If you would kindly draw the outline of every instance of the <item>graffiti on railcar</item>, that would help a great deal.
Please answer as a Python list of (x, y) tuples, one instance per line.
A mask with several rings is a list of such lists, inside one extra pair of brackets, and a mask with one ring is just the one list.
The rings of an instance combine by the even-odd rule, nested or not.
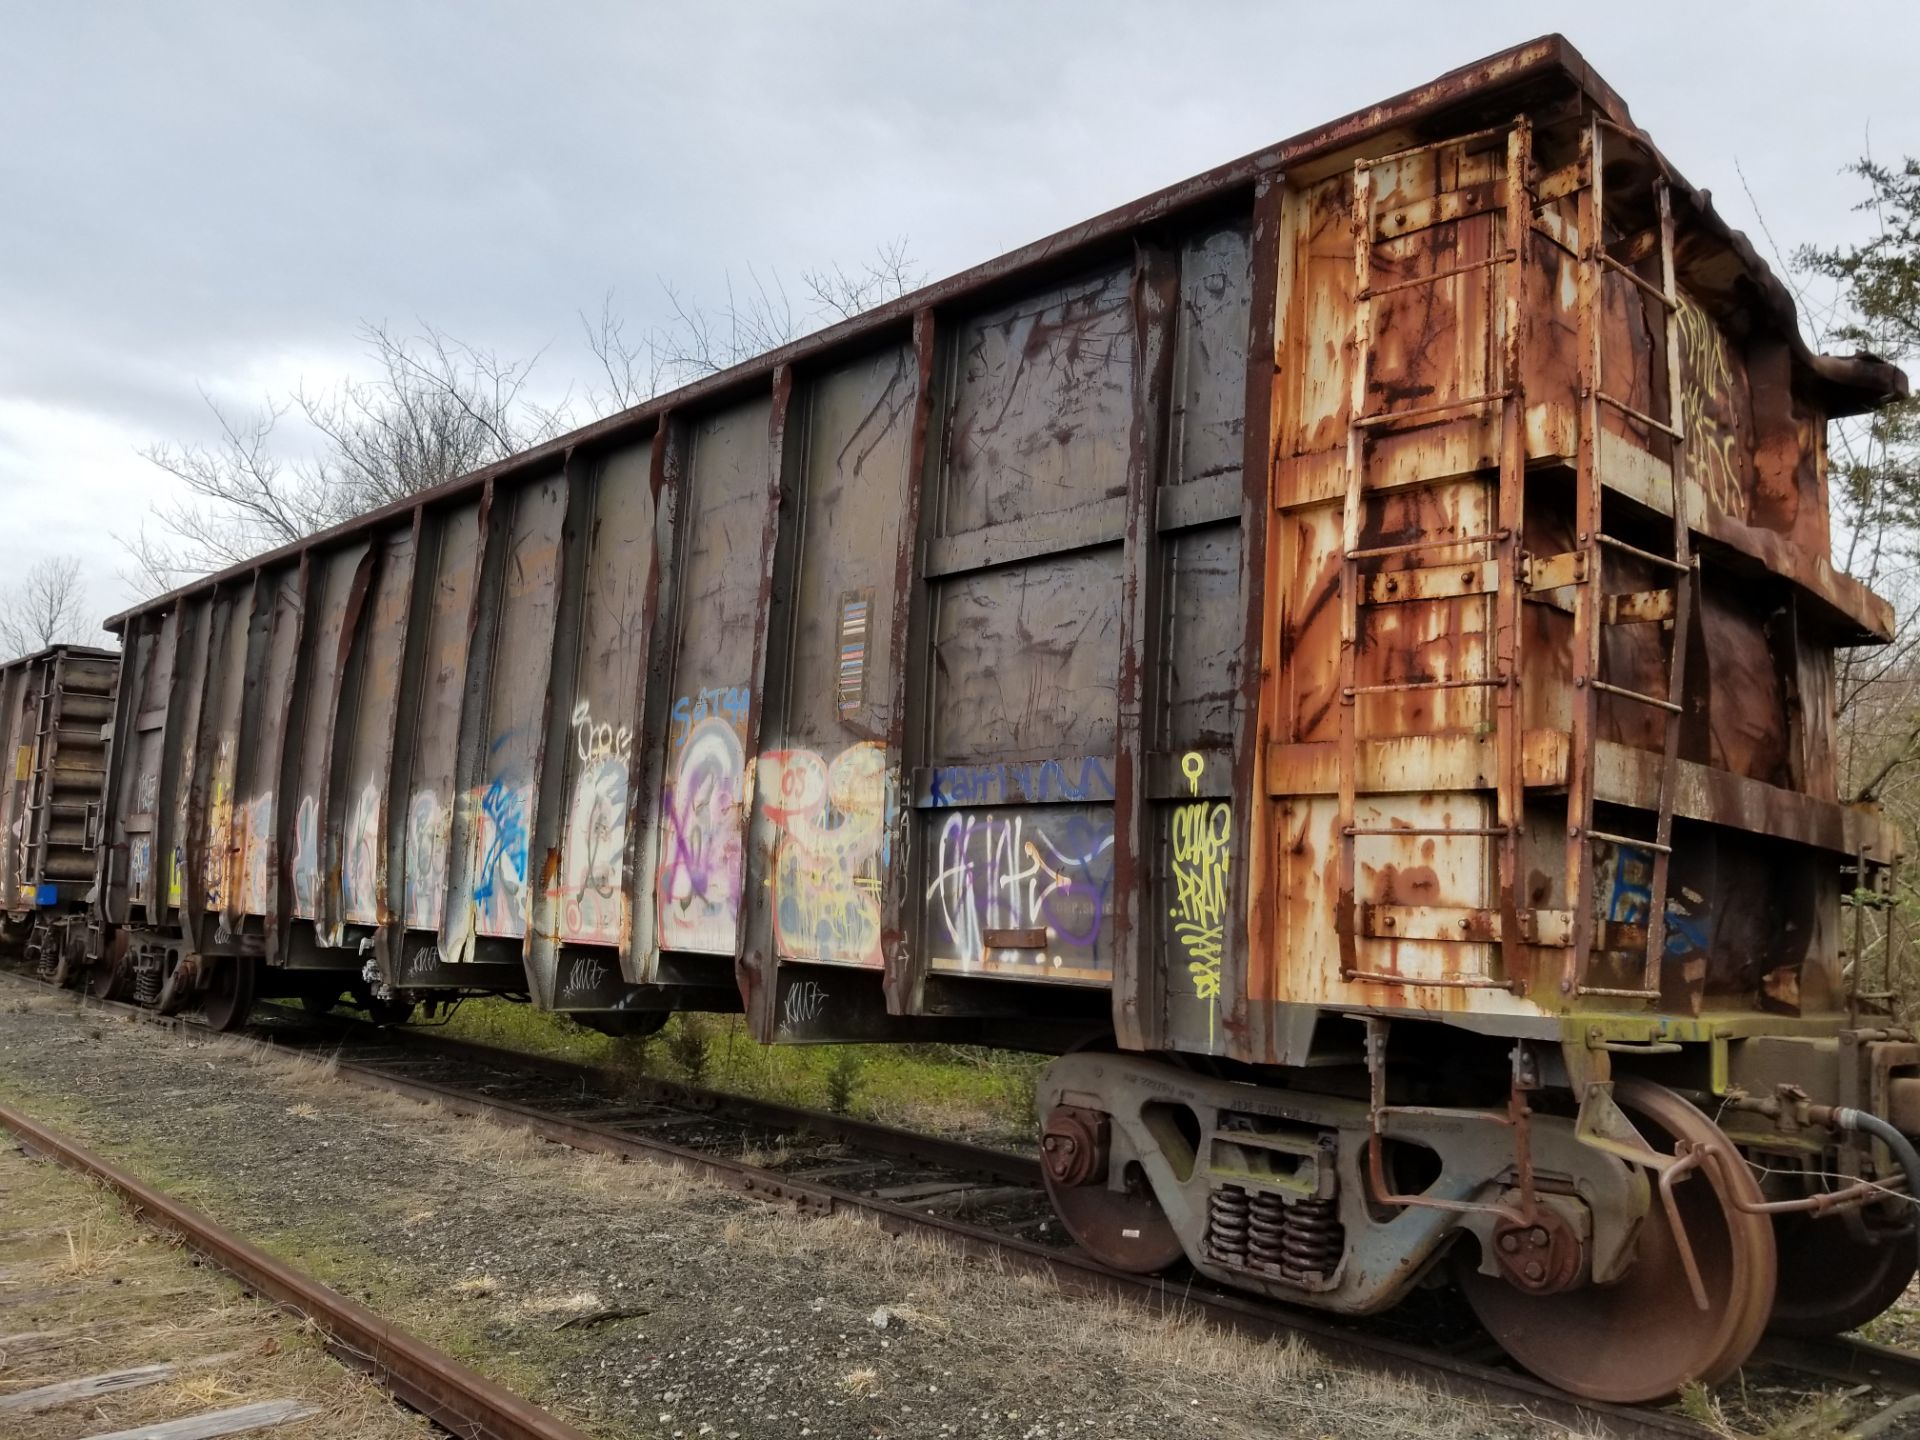
[(781, 956), (877, 967), (882, 966), (880, 898), (888, 793), (885, 746), (865, 740), (845, 748), (829, 762), (810, 749), (774, 751), (760, 757), (756, 781), (767, 818), (775, 828), (772, 871), (774, 931)]
[(656, 889), (662, 947), (712, 953), (733, 953), (742, 881), (741, 817), (749, 782), (742, 743), (750, 697), (744, 687), (706, 689), (678, 699), (673, 706), (668, 779), (662, 797), (663, 831)]
[(230, 733), (220, 738), (210, 786), (205, 848), (202, 858), (202, 869), (205, 910), (220, 910), (229, 897), (230, 869), (233, 852), (233, 816), (232, 763), (235, 738)]
[[(926, 894), (932, 943), (931, 963), (935, 969), (1027, 974), (1042, 978), (1106, 980), (1111, 967), (1100, 945), (1113, 886), (1113, 833), (1111, 811), (1101, 809), (1023, 813), (1021, 807), (1001, 811), (949, 813), (940, 824)], [(1016, 946), (991, 942), (996, 931), (1043, 932), (1044, 944)]]
[(579, 763), (568, 814), (558, 886), (562, 905), (562, 935), (571, 940), (611, 944), (619, 942), (623, 917), (624, 847), (629, 790), (628, 770), (633, 740), (631, 727), (595, 720), (585, 700), (577, 703), (572, 716), (575, 752)]
[[(1644, 926), (1652, 910), (1653, 894), (1654, 852), (1643, 847), (1614, 845), (1603, 851), (1597, 869), (1593, 895), (1602, 920), (1612, 924)], [(1665, 909), (1666, 919), (1663, 953), (1670, 958), (1679, 958), (1708, 949), (1707, 927), (1687, 908), (1686, 897), (1698, 904), (1702, 897), (1690, 892), (1669, 894)]]
[(296, 812), (293, 863), (292, 867), (296, 915), (305, 918), (316, 918), (321, 872), (318, 839), (318, 808), (315, 796), (302, 796)]
[(1209, 1045), (1213, 1041), (1222, 977), (1232, 817), (1229, 803), (1199, 799), (1199, 783), (1206, 770), (1205, 757), (1190, 751), (1180, 761), (1191, 799), (1175, 808), (1171, 820), (1171, 856), (1175, 895), (1171, 913), (1175, 937), (1183, 950), (1196, 999), (1207, 1007)]
[(358, 795), (343, 838), (341, 880), (343, 918), (366, 923), (377, 923), (377, 857), (381, 840), (381, 791), (373, 781), (368, 780)]
[(933, 767), (929, 782), (929, 802), (933, 807), (987, 806), (1024, 801), (1031, 803), (1065, 803), (1110, 802), (1116, 797), (1113, 782), (1104, 759), (1096, 755), (1063, 760), (1007, 761)]
[(404, 843), (405, 876), (404, 883), (405, 922), (408, 928), (438, 930), (443, 920), (450, 821), (449, 814), (437, 794), (427, 789), (416, 790), (410, 801)]
[(1734, 373), (1723, 336), (1706, 312), (1683, 293), (1676, 317), (1680, 337), (1682, 386), (1682, 425), (1681, 460), (1685, 479), (1701, 489), (1715, 509), (1736, 519), (1744, 519), (1749, 506), (1742, 481), (1741, 448), (1732, 413)]
[(485, 935), (512, 936), (524, 934), (526, 917), (529, 786), (501, 776), (491, 781), (476, 797), (479, 860), (472, 889), (478, 929)]
[(268, 908), (269, 879), (273, 814), (273, 797), (271, 793), (255, 797), (242, 806), (243, 839), (240, 865), (243, 889), (241, 908), (251, 914), (265, 914)]
[(782, 1030), (791, 1031), (816, 1021), (826, 1012), (828, 996), (824, 987), (816, 981), (804, 980), (793, 983), (788, 989), (782, 1003)]
[(137, 898), (145, 899), (152, 872), (152, 840), (149, 835), (139, 834), (129, 838), (129, 878), (131, 890)]

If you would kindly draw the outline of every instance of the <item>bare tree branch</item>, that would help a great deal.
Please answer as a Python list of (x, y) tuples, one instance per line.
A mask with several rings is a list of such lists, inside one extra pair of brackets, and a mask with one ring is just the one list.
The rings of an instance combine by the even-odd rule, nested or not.
[(0, 658), (10, 658), (39, 651), (53, 645), (86, 642), (96, 628), (86, 615), (81, 563), (75, 556), (47, 557), (30, 565), (20, 581), (0, 596)]

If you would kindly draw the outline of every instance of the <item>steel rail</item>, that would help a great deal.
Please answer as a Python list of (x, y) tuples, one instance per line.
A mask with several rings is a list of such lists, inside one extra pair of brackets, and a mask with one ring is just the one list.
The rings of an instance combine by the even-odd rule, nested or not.
[[(563, 1118), (514, 1101), (481, 1095), (452, 1085), (390, 1073), (358, 1061), (337, 1059), (336, 1074), (354, 1085), (442, 1106), (455, 1114), (526, 1130), (548, 1142), (620, 1159), (664, 1163), (756, 1198), (785, 1204), (807, 1214), (857, 1213), (892, 1235), (929, 1234), (965, 1257), (985, 1259), (1051, 1278), (1067, 1293), (1131, 1302), (1162, 1311), (1186, 1311), (1232, 1332), (1258, 1338), (1294, 1338), (1328, 1361), (1436, 1388), (1460, 1398), (1630, 1440), (1707, 1440), (1718, 1433), (1673, 1412), (1583, 1400), (1529, 1376), (1408, 1342), (1349, 1329), (1335, 1316), (1212, 1288), (1203, 1282), (1134, 1275), (1105, 1268), (1084, 1256), (906, 1205), (585, 1120)], [(178, 1031), (193, 1023), (124, 1003), (58, 990), (89, 1008), (120, 1012)], [(507, 1057), (534, 1059), (464, 1042), (436, 1040), (434, 1047), (456, 1045), (495, 1065)], [(542, 1058), (540, 1069), (572, 1072), (571, 1063)], [(701, 1090), (699, 1098), (731, 1102), (724, 1092)], [(55, 989), (43, 981), (8, 972), (43, 989)], [(842, 1119), (801, 1110), (829, 1125)], [(1000, 1155), (1010, 1165), (1024, 1164), (1024, 1157)]]
[(0, 1104), (0, 1123), (30, 1149), (101, 1182), (119, 1195), (148, 1225), (173, 1233), (240, 1282), (311, 1320), (348, 1361), (367, 1369), (393, 1395), (450, 1433), (473, 1440), (588, 1440), (586, 1434), (502, 1387), (360, 1305), (215, 1224), (211, 1219), (9, 1106)]

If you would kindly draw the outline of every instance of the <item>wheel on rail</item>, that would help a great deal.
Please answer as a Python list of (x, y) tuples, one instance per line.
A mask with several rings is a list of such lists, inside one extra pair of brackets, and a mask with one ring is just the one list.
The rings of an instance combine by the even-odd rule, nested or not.
[(200, 996), (200, 1008), (203, 1021), (212, 1029), (225, 1032), (235, 1031), (245, 1025), (254, 1003), (256, 987), (255, 964), (249, 957), (223, 957), (200, 962), (211, 967)]
[(1913, 1230), (1890, 1231), (1872, 1239), (1863, 1237), (1838, 1217), (1814, 1217), (1791, 1213), (1774, 1216), (1779, 1269), (1778, 1290), (1767, 1327), (1772, 1334), (1819, 1339), (1859, 1327), (1885, 1311), (1902, 1295), (1920, 1267)]
[[(1457, 1262), (1457, 1278), (1477, 1316), (1509, 1356), (1540, 1378), (1586, 1399), (1637, 1404), (1671, 1395), (1690, 1382), (1719, 1383), (1740, 1367), (1759, 1340), (1772, 1309), (1776, 1280), (1775, 1236), (1769, 1217), (1741, 1212), (1733, 1202), (1757, 1203), (1762, 1198), (1750, 1171), (1743, 1165), (1699, 1167), (1677, 1181), (1673, 1192), (1709, 1301), (1706, 1311), (1698, 1308), (1657, 1186), (1637, 1238), (1634, 1263), (1618, 1281), (1541, 1295), (1527, 1293), (1496, 1276), (1483, 1275), (1468, 1258)], [(1732, 1145), (1709, 1118), (1670, 1090), (1643, 1080), (1617, 1081), (1614, 1098), (1656, 1150), (1671, 1151), (1679, 1143)]]
[(1042, 1175), (1053, 1209), (1070, 1237), (1095, 1260), (1113, 1269), (1140, 1274), (1154, 1273), (1172, 1266), (1185, 1255), (1179, 1238), (1137, 1163), (1126, 1163), (1117, 1189), (1110, 1176), (1109, 1121), (1103, 1113), (1074, 1106), (1058, 1106), (1048, 1115), (1042, 1138)]
[(131, 982), (127, 958), (130, 945), (129, 935), (125, 930), (115, 931), (103, 955), (90, 966), (85, 985), (88, 993), (99, 1000), (121, 1000), (126, 998)]

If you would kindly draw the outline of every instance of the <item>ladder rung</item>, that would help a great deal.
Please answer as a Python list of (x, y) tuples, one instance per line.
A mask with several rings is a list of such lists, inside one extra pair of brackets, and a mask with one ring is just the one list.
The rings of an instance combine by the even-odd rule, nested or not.
[(1471, 544), (1504, 542), (1509, 536), (1509, 532), (1502, 530), (1457, 537), (1442, 537), (1407, 543), (1346, 551), (1344, 558), (1350, 561), (1398, 556)]
[(1658, 1000), (1661, 992), (1657, 990), (1587, 986), (1577, 986), (1575, 993), (1580, 996)]
[(1673, 854), (1672, 847), (1650, 840), (1610, 833), (1589, 828), (1586, 835), (1589, 840), (1605, 841), (1620, 845), (1649, 850), (1664, 854)]
[(1674, 426), (1641, 411), (1612, 395), (1604, 392), (1596, 392), (1595, 399), (1611, 406), (1632, 420), (1645, 424), (1677, 441), (1684, 438), (1681, 431)]
[(1369, 286), (1356, 296), (1357, 301), (1368, 301), (1423, 285), (1512, 263), (1516, 257), (1515, 251), (1507, 250), (1488, 257), (1377, 287)]
[(1676, 714), (1682, 712), (1683, 705), (1665, 699), (1597, 680), (1593, 680), (1589, 682), (1595, 690), (1629, 699)]
[(1354, 837), (1376, 837), (1393, 836), (1416, 837), (1471, 836), (1503, 836), (1510, 833), (1510, 827), (1500, 826), (1470, 827), (1368, 827), (1350, 826), (1344, 827), (1343, 834)]
[(1486, 988), (1512, 991), (1515, 982), (1486, 977), (1451, 976), (1447, 977), (1427, 977), (1409, 976), (1385, 972), (1375, 972), (1356, 970), (1342, 970), (1342, 980), (1402, 986), (1450, 988)]
[(1400, 423), (1415, 421), (1426, 423), (1443, 416), (1505, 402), (1513, 393), (1510, 389), (1397, 412), (1385, 412), (1361, 417), (1352, 422), (1355, 428), (1366, 430), (1389, 428)]
[(1603, 250), (1600, 255), (1603, 263), (1636, 285), (1652, 298), (1670, 310), (1677, 310), (1679, 302), (1676, 298), (1668, 295), (1662, 288), (1638, 273), (1629, 266)]
[(1349, 687), (1342, 692), (1349, 699), (1357, 695), (1403, 693), (1416, 691), (1479, 688), (1503, 688), (1509, 683), (1505, 676), (1444, 680), (1418, 680)]
[(1602, 533), (1596, 537), (1599, 544), (1680, 573), (1690, 572), (1694, 566), (1690, 563), (1649, 551)]

